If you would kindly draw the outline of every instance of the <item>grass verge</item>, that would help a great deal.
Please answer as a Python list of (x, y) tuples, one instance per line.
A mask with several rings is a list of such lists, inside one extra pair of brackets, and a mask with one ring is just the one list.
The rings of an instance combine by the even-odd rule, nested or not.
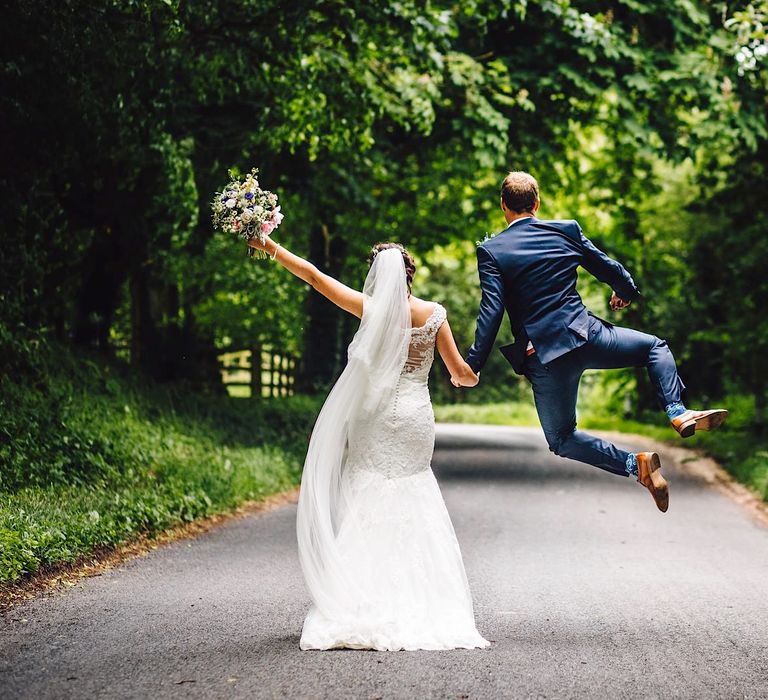
[(215, 396), (204, 397), (183, 389), (157, 387), (120, 366), (74, 355), (64, 348), (42, 348), (32, 363), (3, 374), (0, 386), (0, 585), (17, 582), (51, 567), (75, 561), (95, 551), (124, 544), (205, 517), (234, 510), (238, 505), (293, 488), (300, 480), (301, 462), (318, 404), (311, 398), (264, 401), (241, 401)]

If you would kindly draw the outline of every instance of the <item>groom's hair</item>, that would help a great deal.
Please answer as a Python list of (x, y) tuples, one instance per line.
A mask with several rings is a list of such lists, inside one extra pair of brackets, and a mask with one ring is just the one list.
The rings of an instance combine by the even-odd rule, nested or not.
[(528, 212), (533, 213), (536, 202), (539, 198), (539, 187), (536, 179), (527, 172), (519, 171), (513, 171), (506, 176), (501, 186), (501, 196), (507, 208), (516, 213)]

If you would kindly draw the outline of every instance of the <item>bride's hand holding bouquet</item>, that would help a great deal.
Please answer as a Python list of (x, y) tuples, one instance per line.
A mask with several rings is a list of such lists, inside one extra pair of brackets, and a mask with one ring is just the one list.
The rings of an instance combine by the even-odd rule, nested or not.
[(247, 244), (250, 249), (272, 256), (279, 246), (280, 245), (271, 239), (271, 232), (267, 233), (263, 233), (261, 237), (254, 237), (247, 240)]
[(258, 170), (254, 168), (244, 178), (239, 177), (235, 171), (229, 170), (230, 181), (221, 191), (216, 193), (211, 205), (213, 227), (230, 235), (235, 234), (247, 243), (248, 255), (275, 260), (283, 267), (345, 310), (361, 318), (363, 309), (363, 296), (361, 292), (352, 289), (330, 276), (318, 270), (315, 265), (272, 240), (270, 236), (283, 220), (284, 216), (279, 205), (277, 195), (260, 187), (257, 177)]
[[(254, 168), (241, 180), (230, 170), (230, 181), (221, 191), (216, 193), (212, 203), (212, 219), (214, 227), (230, 234), (237, 234), (249, 244), (248, 252), (251, 256), (258, 251), (264, 257), (263, 253), (267, 251), (266, 242), (269, 236), (280, 224), (284, 217), (278, 204), (277, 195), (260, 187), (257, 177), (258, 170)], [(259, 245), (250, 245), (252, 241), (258, 241)]]

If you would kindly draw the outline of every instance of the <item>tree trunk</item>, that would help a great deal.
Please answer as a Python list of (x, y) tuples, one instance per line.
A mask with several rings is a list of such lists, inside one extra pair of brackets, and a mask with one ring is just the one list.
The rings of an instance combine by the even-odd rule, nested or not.
[(260, 344), (254, 344), (251, 349), (251, 398), (258, 399), (262, 397), (262, 370), (261, 366), (262, 354), (262, 349)]
[(190, 303), (184, 303), (184, 321), (179, 338), (176, 370), (177, 377), (192, 383), (196, 390), (225, 395), (226, 390), (221, 380), (217, 349), (213, 337), (202, 333), (195, 323), (194, 315)]
[(73, 329), (73, 342), (80, 345), (87, 345), (105, 351), (109, 349), (109, 334), (115, 311), (120, 299), (120, 289), (126, 276), (126, 271), (117, 238), (107, 229), (96, 234), (90, 248), (83, 259), (81, 276), (82, 282), (75, 301)]
[(754, 423), (759, 433), (764, 434), (766, 426), (765, 420), (766, 416), (766, 396), (764, 388), (760, 387), (755, 393)]
[[(314, 290), (310, 290), (306, 303), (308, 322), (304, 336), (304, 346), (303, 369), (299, 382), (300, 392), (313, 393), (324, 390), (335, 378), (341, 367), (341, 332), (342, 314), (336, 306)], [(343, 264), (346, 245), (342, 239), (331, 236), (326, 226), (317, 224), (310, 231), (310, 249), (309, 258), (319, 267), (334, 277), (338, 277)]]
[(149, 284), (149, 272), (146, 266), (139, 264), (134, 270), (130, 280), (131, 314), (131, 342), (130, 353), (131, 363), (147, 372), (155, 378), (158, 373), (159, 350), (158, 345), (158, 333), (152, 315)]

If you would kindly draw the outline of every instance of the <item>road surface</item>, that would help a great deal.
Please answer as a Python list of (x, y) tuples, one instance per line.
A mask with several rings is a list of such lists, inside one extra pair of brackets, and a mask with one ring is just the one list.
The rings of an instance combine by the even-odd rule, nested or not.
[(439, 426), (435, 468), (464, 553), (480, 631), (494, 643), (489, 650), (434, 652), (298, 651), (299, 630), (308, 605), (296, 554), (293, 505), (231, 521), (191, 541), (179, 541), (77, 585), (68, 592), (27, 602), (0, 619), (0, 698), (26, 698), (768, 698), (768, 531), (738, 505), (702, 482), (668, 467), (672, 495), (668, 514), (659, 514), (646, 491), (632, 481), (551, 456), (537, 430), (470, 426)]

